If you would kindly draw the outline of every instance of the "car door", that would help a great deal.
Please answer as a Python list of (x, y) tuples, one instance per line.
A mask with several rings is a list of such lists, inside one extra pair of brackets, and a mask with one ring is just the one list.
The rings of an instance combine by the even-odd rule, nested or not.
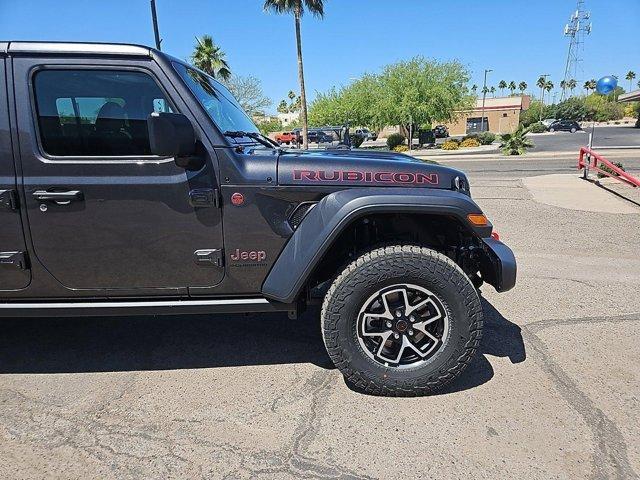
[(0, 291), (8, 295), (12, 291), (23, 289), (30, 284), (31, 276), (25, 252), (25, 244), (18, 202), (16, 175), (11, 138), (11, 132), (8, 114), (9, 110), (8, 106), (5, 58), (0, 57)]
[(46, 67), (36, 58), (17, 57), (14, 61), (16, 98), (31, 99), (17, 105), (25, 197), (35, 258), (64, 286), (72, 290), (106, 291), (109, 295), (186, 294), (188, 287), (210, 287), (220, 283), (224, 273), (220, 259), (223, 243), (220, 210), (217, 205), (217, 185), (211, 157), (200, 171), (191, 172), (177, 166), (171, 158), (154, 157), (150, 152), (146, 118), (152, 111), (176, 111), (187, 114), (185, 105), (176, 103), (180, 99), (159, 68), (151, 60), (131, 62), (111, 60), (88, 66), (86, 60), (48, 59)]

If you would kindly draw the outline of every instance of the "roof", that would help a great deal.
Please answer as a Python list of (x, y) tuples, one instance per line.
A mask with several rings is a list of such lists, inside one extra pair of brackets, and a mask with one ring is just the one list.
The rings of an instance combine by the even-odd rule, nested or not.
[[(527, 105), (524, 105), (524, 96), (517, 95), (519, 96), (491, 98), (485, 98), (485, 110), (510, 109), (515, 109), (519, 110), (527, 107)], [(481, 110), (483, 102), (481, 97), (476, 100), (475, 110)]]
[(65, 42), (34, 42), (13, 41), (9, 42), (0, 42), (0, 53), (4, 54), (23, 53), (67, 54), (108, 55), (142, 56), (146, 57), (150, 57), (152, 53), (152, 49), (140, 45), (124, 44)]
[(618, 96), (618, 102), (629, 102), (636, 101), (640, 100), (640, 90), (635, 90)]

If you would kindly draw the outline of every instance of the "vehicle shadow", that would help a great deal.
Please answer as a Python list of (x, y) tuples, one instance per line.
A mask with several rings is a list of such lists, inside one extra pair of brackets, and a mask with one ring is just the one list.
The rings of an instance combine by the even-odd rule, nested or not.
[(324, 368), (334, 368), (324, 348), (318, 321), (319, 311), (309, 310), (297, 320), (289, 320), (286, 314), (277, 313), (242, 315), (235, 314), (167, 316), (57, 318), (13, 318), (0, 320), (2, 331), (0, 338), (0, 374), (23, 373), (66, 373), (161, 370), (300, 363), (311, 363)]
[[(14, 318), (0, 320), (3, 334), (0, 338), (0, 374), (51, 373), (73, 373), (188, 369), (302, 363), (310, 363), (325, 369), (335, 369), (324, 348), (318, 320), (319, 312), (317, 308), (311, 308), (296, 320), (289, 320), (286, 314), (216, 315), (60, 318)], [(505, 319), (488, 301), (483, 300), (485, 318), (484, 333), (479, 351), (472, 363), (463, 374), (438, 394), (465, 390), (484, 384), (493, 377), (493, 369), (486, 356), (509, 357), (512, 363), (522, 362), (527, 357), (519, 327)]]
[(520, 327), (506, 319), (488, 300), (482, 298), (484, 318), (483, 336), (481, 340), (480, 348), (472, 362), (459, 378), (437, 393), (439, 395), (470, 389), (488, 382), (494, 375), (494, 370), (486, 356), (508, 357), (512, 364), (520, 363), (526, 360), (526, 351)]

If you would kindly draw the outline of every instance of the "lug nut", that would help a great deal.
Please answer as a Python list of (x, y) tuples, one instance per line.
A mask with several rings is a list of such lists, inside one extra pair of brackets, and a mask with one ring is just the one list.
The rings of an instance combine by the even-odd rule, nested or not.
[(412, 323), (416, 321), (414, 320), (416, 320), (414, 315), (411, 315), (410, 318), (410, 320)]
[(398, 333), (394, 333), (394, 337), (395, 339), (399, 339), (400, 335)]
[(396, 311), (396, 317), (401, 317), (401, 315), (402, 315), (400, 311), (398, 311), (400, 310)]
[(387, 320), (386, 325), (389, 329), (390, 328), (392, 327), (392, 322), (388, 321)]
[(409, 329), (408, 332), (409, 335), (413, 335), (414, 333), (415, 332), (411, 329)]

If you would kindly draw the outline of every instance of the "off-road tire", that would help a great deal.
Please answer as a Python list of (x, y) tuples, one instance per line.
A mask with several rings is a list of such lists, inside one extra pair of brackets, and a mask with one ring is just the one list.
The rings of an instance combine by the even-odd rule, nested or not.
[[(359, 390), (375, 395), (398, 396), (414, 396), (434, 393), (459, 376), (472, 360), (479, 345), (482, 334), (483, 314), (478, 292), (463, 271), (449, 258), (430, 249), (418, 246), (387, 246), (370, 251), (348, 265), (336, 278), (325, 296), (321, 313), (323, 339), (329, 355), (336, 367), (343, 373), (347, 382)], [(360, 310), (368, 298), (382, 287), (408, 282), (423, 287), (434, 293), (441, 301), (449, 316), (449, 334), (447, 339), (430, 359), (428, 363), (407, 369), (400, 369), (385, 366), (369, 357), (359, 342), (356, 324)]]

